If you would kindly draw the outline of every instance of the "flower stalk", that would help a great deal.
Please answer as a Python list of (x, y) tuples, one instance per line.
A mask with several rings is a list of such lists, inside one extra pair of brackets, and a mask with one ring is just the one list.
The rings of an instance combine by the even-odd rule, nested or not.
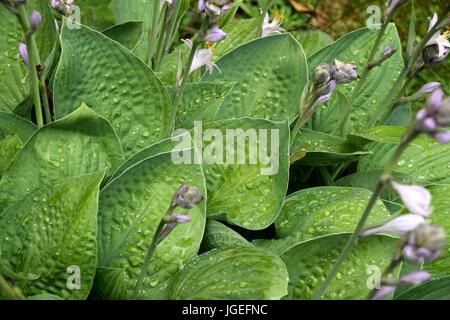
[(4, 299), (13, 300), (21, 300), (26, 299), (18, 289), (15, 289), (8, 283), (4, 277), (0, 274), (0, 296), (3, 296)]

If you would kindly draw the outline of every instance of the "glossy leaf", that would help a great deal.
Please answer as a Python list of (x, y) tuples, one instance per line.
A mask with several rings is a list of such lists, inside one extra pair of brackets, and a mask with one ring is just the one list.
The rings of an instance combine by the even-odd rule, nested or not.
[(318, 51), (333, 42), (333, 39), (329, 35), (322, 31), (318, 29), (314, 29), (310, 30), (300, 31), (293, 33), (293, 36), (299, 41), (303, 48), (307, 57), (311, 56)]
[(263, 118), (275, 121), (292, 121), (298, 112), (298, 107), (303, 89), (308, 79), (308, 75), (305, 56), (299, 43), (288, 34), (280, 34), (254, 40), (235, 49), (227, 54), (217, 61), (217, 65), (221, 72), (216, 71), (211, 74), (204, 74), (202, 81), (219, 83), (226, 81), (236, 83), (231, 93), (226, 98), (219, 111), (217, 119), (225, 119), (249, 116)]
[(57, 117), (63, 116), (71, 112), (81, 104), (85, 103), (111, 122), (119, 137), (126, 157), (129, 157), (144, 147), (161, 139), (166, 133), (167, 126), (171, 103), (168, 95), (163, 85), (148, 67), (122, 46), (100, 33), (84, 26), (79, 29), (71, 30), (65, 26), (61, 33), (63, 53), (55, 78), (54, 99)]
[[(26, 194), (16, 203), (10, 206), (0, 214), (0, 231), (3, 236), (0, 239), (1, 257), (0, 270), (5, 268), (20, 277), (14, 280), (25, 295), (32, 295), (44, 293), (54, 294), (67, 299), (86, 299), (91, 288), (96, 269), (97, 245), (96, 239), (98, 202), (99, 187), (104, 175), (102, 172), (92, 174), (61, 179), (54, 185), (43, 186)], [(75, 280), (77, 276), (81, 278), (80, 287), (71, 287), (70, 285), (78, 286)], [(29, 278), (31, 280), (21, 280), (21, 277)]]
[(237, 247), (250, 247), (253, 245), (250, 243), (238, 233), (230, 228), (221, 223), (217, 221), (212, 220), (208, 220), (206, 226), (205, 233), (203, 241), (203, 246), (206, 250), (219, 249), (225, 249)]
[(128, 49), (133, 50), (137, 46), (143, 35), (143, 21), (129, 21), (124, 23), (111, 27), (107, 29), (102, 32), (104, 34), (108, 37), (118, 42)]
[(179, 300), (231, 299), (236, 300), (242, 299), (247, 300), (277, 300), (286, 295), (287, 291), (288, 276), (283, 262), (275, 255), (264, 250), (253, 248), (242, 248), (212, 250), (193, 259), (176, 275), (171, 290), (171, 298)]
[(9, 165), (13, 160), (18, 151), (20, 150), (23, 144), (19, 137), (15, 136), (6, 136), (5, 138), (0, 140), (0, 179), (3, 174)]
[[(200, 165), (178, 165), (172, 162), (170, 151), (144, 160), (131, 167), (109, 183), (102, 191), (100, 201), (99, 226), (99, 265), (95, 287), (95, 293), (105, 299), (130, 298), (140, 272), (144, 259), (157, 227), (168, 208), (173, 195), (182, 183), (187, 183), (198, 188), (206, 200), (203, 172)], [(139, 298), (152, 299), (167, 298), (167, 287), (171, 277), (191, 258), (196, 255), (202, 239), (205, 222), (205, 206), (203, 203), (188, 212), (192, 222), (177, 226), (171, 234), (158, 246), (154, 255)], [(111, 291), (104, 288), (116, 288)]]
[(22, 142), (26, 142), (33, 134), (36, 131), (37, 127), (31, 122), (12, 113), (0, 112), (0, 134), (7, 135), (16, 135), (20, 138)]
[[(384, 236), (372, 236), (359, 240), (357, 245), (350, 253), (343, 266), (337, 274), (335, 279), (330, 284), (322, 298), (327, 299), (366, 299), (371, 291), (367, 284), (372, 284), (376, 270), (383, 272), (390, 262), (398, 247), (398, 240)], [(281, 256), (287, 267), (290, 281), (288, 299), (298, 300), (311, 299), (314, 291), (324, 280), (348, 240), (349, 234), (337, 234), (317, 238), (302, 242), (286, 250)], [(370, 279), (371, 274), (373, 279)]]
[(430, 281), (406, 291), (397, 297), (396, 296), (396, 300), (450, 300), (450, 276)]

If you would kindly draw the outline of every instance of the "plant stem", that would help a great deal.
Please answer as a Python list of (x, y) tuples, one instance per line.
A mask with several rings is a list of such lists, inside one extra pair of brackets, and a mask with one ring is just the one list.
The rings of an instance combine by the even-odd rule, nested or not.
[(194, 38), (192, 45), (189, 56), (188, 61), (183, 72), (181, 83), (179, 87), (176, 91), (176, 95), (173, 103), (171, 116), (170, 117), (169, 128), (169, 132), (167, 133), (171, 134), (175, 127), (176, 116), (183, 92), (189, 76), (190, 70), (196, 51), (198, 45), (196, 40)]
[(4, 277), (0, 274), (0, 291), (1, 295), (0, 296), (2, 296), (6, 299), (13, 300), (17, 300), (17, 299), (21, 300), (26, 298), (18, 291), (11, 287)]
[(30, 26), (28, 14), (26, 9), (24, 5), (18, 5), (18, 17), (24, 31), (25, 35), (25, 41), (27, 46), (27, 50), (29, 58), (29, 63), (28, 67), (31, 81), (31, 90), (33, 98), (35, 108), (35, 112), (38, 128), (42, 128), (44, 124), (43, 119), (41, 102), (39, 82), (39, 78), (37, 73), (36, 66), (40, 64), (40, 59), (37, 47), (35, 40), (34, 35), (30, 30)]
[(415, 139), (418, 134), (414, 123), (404, 137), (391, 158), (385, 167), (384, 173), (380, 178), (370, 199), (359, 221), (355, 230), (352, 234), (331, 270), (322, 284), (315, 292), (313, 295), (314, 300), (320, 299), (326, 290), (328, 286), (335, 277), (345, 261), (348, 255), (355, 245), (373, 208), (377, 201), (379, 196), (383, 190), (385, 185), (390, 179), (390, 177), (398, 161), (403, 153), (409, 145), (411, 141)]
[(152, 24), (152, 28), (150, 32), (148, 40), (147, 57), (147, 64), (151, 69), (152, 67), (152, 60), (154, 52), (156, 41), (157, 33), (159, 18), (160, 5), (160, 1), (156, 0), (154, 2), (154, 7)]
[(156, 230), (151, 243), (149, 247), (143, 264), (141, 268), (139, 276), (137, 280), (136, 285), (133, 292), (133, 299), (136, 300), (143, 283), (145, 277), (148, 271), (149, 266), (153, 255), (160, 241), (159, 237), (160, 237), (161, 232), (167, 223), (164, 218), (165, 217), (173, 212), (174, 208), (171, 207), (166, 213), (164, 217), (161, 220)]

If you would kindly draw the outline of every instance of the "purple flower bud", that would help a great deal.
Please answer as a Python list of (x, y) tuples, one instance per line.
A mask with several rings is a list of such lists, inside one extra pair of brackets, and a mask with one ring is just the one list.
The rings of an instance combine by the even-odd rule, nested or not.
[(339, 83), (346, 84), (358, 79), (357, 67), (355, 63), (354, 62), (346, 63), (340, 61), (336, 59), (335, 58), (334, 64), (331, 71), (332, 71), (332, 75), (335, 80)]
[(424, 129), (427, 131), (431, 132), (435, 131), (438, 127), (438, 126), (436, 122), (433, 117), (429, 117), (424, 120)]
[(213, 42), (217, 42), (222, 40), (226, 38), (227, 37), (227, 33), (226, 33), (219, 28), (217, 24), (213, 26), (209, 34), (206, 36), (204, 38), (205, 41)]
[(313, 83), (317, 86), (320, 86), (324, 84), (328, 84), (331, 79), (331, 66), (328, 64), (323, 63), (317, 66), (314, 71), (312, 78)]
[(440, 88), (441, 84), (438, 82), (430, 82), (421, 87), (421, 89), (416, 93), (418, 94), (422, 94), (431, 93)]
[(426, 281), (430, 279), (431, 278), (431, 274), (425, 271), (414, 271), (402, 276), (399, 280), (400, 284), (407, 285), (411, 284), (416, 285)]
[(191, 221), (191, 219), (188, 215), (172, 214), (168, 216), (165, 219), (168, 223), (183, 224), (187, 223)]
[(205, 7), (206, 13), (211, 17), (216, 17), (224, 15), (231, 7), (233, 2), (232, 0), (206, 0)]
[(42, 23), (42, 16), (39, 12), (35, 11), (33, 11), (30, 16), (29, 19), (30, 26), (31, 32), (35, 32), (40, 24)]
[(391, 184), (394, 189), (398, 192), (403, 202), (410, 212), (417, 215), (426, 216), (431, 215), (432, 211), (431, 203), (432, 197), (429, 191), (422, 187), (414, 185), (405, 185), (392, 181)]
[(160, 233), (158, 237), (158, 242), (160, 242), (166, 238), (174, 229), (177, 225), (176, 223), (170, 223), (166, 225)]
[(176, 192), (172, 199), (171, 207), (179, 206), (185, 209), (191, 209), (203, 201), (203, 198), (197, 188), (190, 186), (186, 184), (182, 184)]
[(417, 228), (417, 227), (425, 222), (424, 216), (413, 214), (404, 214), (394, 219), (379, 227), (372, 228), (365, 231), (360, 236), (368, 236), (373, 234), (384, 233), (396, 233), (402, 235), (406, 234), (411, 231)]
[(27, 50), (27, 48), (26, 44), (22, 43), (20, 43), (18, 47), (18, 50), (20, 55), (22, 59), (26, 66), (27, 65), (29, 64), (29, 58)]
[(435, 90), (428, 99), (427, 101), (427, 105), (430, 111), (436, 111), (440, 109), (442, 107), (443, 103), (444, 92), (440, 89), (436, 90)]
[(445, 246), (446, 235), (445, 231), (440, 227), (434, 226), (424, 222), (408, 234), (407, 243), (403, 249), (403, 258), (410, 263), (416, 264), (434, 261), (441, 255), (444, 244)]
[(395, 49), (391, 43), (383, 50), (383, 51), (381, 55), (381, 59), (386, 59), (395, 53), (396, 50)]
[(206, 0), (199, 0), (198, 3), (198, 10), (200, 13), (204, 11), (205, 11)]
[(433, 136), (437, 141), (437, 142), (441, 144), (445, 144), (450, 142), (450, 131), (444, 131), (440, 132), (433, 134)]
[(428, 112), (426, 108), (423, 108), (417, 112), (416, 119), (419, 121), (424, 121), (428, 116)]
[(388, 296), (392, 295), (395, 292), (396, 288), (395, 286), (382, 285), (380, 289), (378, 289), (372, 299), (373, 300), (382, 300)]

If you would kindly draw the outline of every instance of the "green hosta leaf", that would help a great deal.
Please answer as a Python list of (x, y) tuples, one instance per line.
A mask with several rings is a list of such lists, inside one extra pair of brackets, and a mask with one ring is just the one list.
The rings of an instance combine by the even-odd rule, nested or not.
[[(428, 219), (434, 224), (440, 226), (450, 235), (450, 227), (449, 214), (450, 200), (449, 196), (450, 190), (450, 185), (439, 185), (428, 188), (432, 195), (432, 200), (433, 212)], [(434, 278), (437, 278), (445, 276), (450, 276), (450, 242), (448, 242), (440, 258), (433, 262), (425, 265), (425, 269), (431, 272)]]
[(216, 59), (223, 56), (230, 51), (243, 44), (255, 39), (259, 37), (258, 33), (262, 24), (262, 18), (254, 18), (250, 19), (245, 19), (233, 20), (228, 23), (222, 30), (227, 33), (227, 37), (222, 41), (218, 42), (215, 48), (214, 56)]
[(221, 223), (217, 221), (212, 220), (208, 220), (206, 226), (205, 233), (203, 241), (203, 246), (207, 250), (216, 249), (224, 249), (238, 247), (250, 247), (253, 245), (250, 243), (238, 233), (230, 228)]
[(322, 31), (317, 29), (318, 30), (309, 30), (294, 32), (293, 36), (299, 41), (303, 48), (307, 57), (309, 57), (321, 49), (330, 44), (333, 43), (333, 39), (329, 35)]
[(344, 139), (340, 137), (315, 131), (308, 129), (303, 129), (297, 136), (291, 149), (291, 163), (299, 161), (303, 164), (313, 166), (325, 166), (354, 161), (370, 152), (363, 151), (354, 145), (350, 144)]
[(450, 277), (446, 277), (434, 280), (433, 280), (408, 290), (403, 293), (396, 298), (396, 300), (450, 300)]
[(148, 45), (148, 36), (150, 32), (152, 26), (153, 16), (153, 9), (155, 1), (121, 0), (112, 0), (112, 8), (116, 19), (116, 23), (121, 24), (130, 21), (143, 21), (143, 25), (144, 35), (141, 40), (138, 46), (134, 50), (134, 52), (141, 60), (146, 61), (146, 57)]
[[(368, 80), (361, 90), (358, 96), (351, 107), (350, 126), (351, 132), (360, 132), (366, 129), (374, 114), (379, 114), (379, 112), (387, 108), (385, 99), (394, 82), (397, 78), (404, 65), (400, 50), (396, 54), (382, 64), (381, 66), (374, 69), (368, 74)], [(330, 63), (336, 58), (345, 62), (353, 61), (357, 62), (359, 73), (364, 69), (368, 55), (378, 34), (378, 30), (371, 30), (364, 28), (352, 32), (346, 35), (332, 44), (321, 50), (308, 59), (308, 66), (310, 71), (314, 69), (319, 63)], [(313, 123), (313, 129), (324, 132), (330, 133), (337, 129), (337, 125), (342, 114), (338, 112), (332, 112), (335, 108), (335, 104), (339, 103), (338, 95), (334, 95), (330, 102), (319, 109), (316, 114)], [(396, 28), (394, 24), (390, 24), (387, 29), (386, 34), (381, 43), (380, 51), (390, 43), (397, 49), (401, 48), (400, 40)], [(356, 84), (355, 82), (348, 85), (340, 85), (339, 89), (345, 96), (350, 97), (352, 91)]]
[[(337, 233), (353, 232), (372, 194), (369, 190), (357, 188), (333, 187), (319, 187), (317, 188), (305, 189), (295, 193), (287, 197), (284, 203), (280, 214), (275, 223), (277, 238), (285, 239), (285, 245), (293, 244), (316, 237)], [(391, 219), (391, 215), (380, 199), (376, 204), (365, 226), (380, 225)]]
[[(198, 188), (202, 195), (206, 197), (203, 172), (200, 165), (176, 165), (171, 158), (171, 153), (167, 152), (146, 159), (131, 167), (109, 183), (102, 191), (100, 201), (99, 228), (99, 267), (95, 284), (95, 293), (103, 298), (110, 299), (121, 297), (130, 297), (138, 277), (147, 251), (157, 227), (167, 210), (173, 195), (180, 185), (185, 182)], [(155, 253), (139, 297), (148, 299), (163, 298), (167, 297), (167, 287), (171, 277), (191, 258), (196, 255), (202, 239), (205, 222), (205, 205), (201, 204), (188, 212), (193, 221), (186, 224), (177, 226), (173, 232), (158, 246)], [(103, 287), (113, 287), (119, 289), (112, 291), (106, 291)]]
[(76, 3), (80, 8), (81, 18), (81, 23), (100, 30), (114, 25), (114, 18), (113, 13), (111, 9), (111, 0), (77, 0)]
[[(194, 125), (194, 121), (213, 121), (215, 118), (220, 106), (233, 87), (233, 83), (205, 83), (197, 83), (187, 84), (183, 93), (177, 114), (176, 125), (179, 128), (191, 129)], [(173, 98), (175, 95), (175, 88), (171, 86), (169, 92)]]
[(129, 21), (124, 23), (111, 27), (107, 29), (102, 32), (104, 34), (108, 37), (118, 42), (128, 49), (130, 50), (134, 49), (141, 39), (143, 35), (143, 21)]
[[(398, 247), (398, 240), (384, 236), (372, 236), (360, 240), (351, 252), (336, 277), (330, 284), (322, 298), (329, 299), (366, 299), (371, 291), (368, 287), (368, 283), (373, 284), (369, 277), (374, 275), (374, 269), (382, 273), (391, 261)], [(281, 256), (287, 267), (290, 281), (288, 299), (311, 299), (314, 291), (318, 288), (332, 267), (335, 261), (343, 249), (350, 235), (346, 234), (338, 234), (318, 238), (297, 244), (284, 252)]]
[(79, 29), (71, 29), (63, 27), (61, 35), (63, 52), (55, 79), (54, 98), (57, 116), (60, 117), (71, 112), (82, 103), (86, 103), (112, 123), (122, 144), (125, 156), (129, 157), (144, 147), (159, 140), (165, 135), (171, 106), (170, 99), (163, 85), (148, 67), (122, 46), (96, 31), (83, 26)]
[(50, 294), (39, 294), (29, 297), (27, 297), (27, 300), (42, 300), (46, 301), (53, 300), (64, 300), (64, 299), (56, 295)]
[[(257, 230), (266, 228), (276, 219), (282, 204), (287, 189), (288, 175), (288, 165), (289, 129), (287, 123), (276, 123), (261, 119), (243, 118), (232, 120), (217, 121), (203, 125), (203, 133), (211, 134), (209, 141), (203, 141), (202, 153), (204, 157), (204, 167), (208, 191), (208, 214), (209, 218), (225, 219), (230, 223), (252, 230)], [(242, 154), (243, 164), (238, 164), (238, 156)], [(197, 141), (195, 135), (199, 130), (198, 126), (194, 131), (194, 140)], [(246, 147), (239, 147), (239, 141), (244, 142)], [(227, 138), (227, 130), (232, 134)], [(265, 156), (261, 158), (261, 151)]]
[(187, 300), (224, 299), (238, 299), (273, 300), (280, 299), (287, 294), (288, 277), (285, 265), (277, 256), (264, 250), (250, 247), (246, 248), (241, 248), (214, 250), (208, 252), (191, 260), (176, 276), (173, 283), (170, 296), (174, 299)]
[[(165, 85), (172, 86), (176, 85), (178, 67), (180, 63), (180, 58), (182, 66), (186, 65), (189, 54), (189, 48), (183, 44), (178, 46), (170, 53), (164, 58), (159, 69), (156, 73), (161, 80)], [(190, 77), (191, 79), (195, 74), (195, 73)], [(184, 94), (187, 92), (185, 90)]]
[(31, 122), (12, 113), (0, 112), (0, 138), (2, 134), (3, 135), (16, 135), (20, 138), (22, 142), (26, 142), (33, 134), (36, 131), (37, 127)]
[[(395, 126), (377, 126), (379, 127), (374, 127), (360, 133), (350, 134), (348, 135), (348, 139), (350, 143), (357, 145), (365, 145), (371, 142), (392, 143), (399, 144), (403, 136), (404, 136), (408, 129), (407, 127)], [(420, 147), (426, 148), (429, 143), (425, 137), (421, 136), (412, 141), (411, 144), (416, 145)]]
[(82, 106), (72, 114), (43, 128), (36, 132), (15, 157), (14, 161), (5, 173), (0, 183), (0, 212), (8, 205), (18, 201), (33, 190), (46, 185), (52, 185), (65, 177), (76, 176), (108, 169), (109, 174), (123, 162), (123, 157), (119, 142), (111, 126), (105, 119), (98, 116), (89, 108)]
[(298, 108), (301, 96), (308, 79), (306, 59), (299, 43), (289, 34), (280, 34), (258, 39), (243, 45), (230, 52), (216, 62), (221, 72), (216, 71), (211, 74), (204, 75), (202, 81), (221, 83), (225, 81), (236, 83), (231, 93), (226, 98), (219, 111), (217, 119), (224, 119), (248, 116), (263, 118), (275, 121), (292, 121), (298, 112)]
[[(12, 112), (21, 103), (27, 98), (30, 88), (29, 79), (27, 70), (18, 53), (18, 44), (23, 41), (23, 31), (16, 16), (9, 11), (2, 5), (0, 8), (0, 81), (1, 85), (0, 89), (0, 111)], [(39, 27), (35, 35), (38, 48), (41, 56), (41, 60), (44, 61), (51, 51), (55, 40), (55, 28), (52, 13), (50, 9), (48, 0), (35, 0), (28, 3), (27, 10), (30, 14), (33, 9), (39, 11), (43, 18), (42, 23)]]
[[(0, 231), (2, 235), (0, 239), (0, 269), (5, 268), (19, 275), (28, 276), (31, 280), (14, 279), (18, 286), (26, 295), (45, 293), (55, 294), (66, 299), (84, 299), (89, 295), (96, 269), (97, 246), (96, 237), (99, 186), (103, 178), (104, 172), (87, 175), (60, 179), (56, 185), (44, 186), (24, 195), (20, 201), (10, 206), (0, 214)], [(74, 275), (74, 270), (78, 270), (80, 278), (80, 287), (71, 289), (70, 285), (77, 283), (69, 276)]]
[[(443, 144), (439, 144), (430, 138), (422, 137), (416, 140), (417, 145), (413, 144), (409, 146), (401, 157), (394, 169), (395, 172), (411, 176), (412, 178), (430, 183), (434, 183), (445, 184), (450, 183), (450, 165), (448, 161), (450, 154), (450, 145)], [(366, 156), (360, 160), (358, 167), (358, 172), (363, 172), (377, 170), (381, 170), (392, 156), (395, 151), (397, 145), (393, 144), (376, 144), (369, 146), (374, 155)]]
[(0, 141), (0, 179), (3, 174), (8, 166), (12, 161), (17, 153), (21, 148), (23, 144), (19, 137), (15, 136), (8, 136), (1, 140)]

